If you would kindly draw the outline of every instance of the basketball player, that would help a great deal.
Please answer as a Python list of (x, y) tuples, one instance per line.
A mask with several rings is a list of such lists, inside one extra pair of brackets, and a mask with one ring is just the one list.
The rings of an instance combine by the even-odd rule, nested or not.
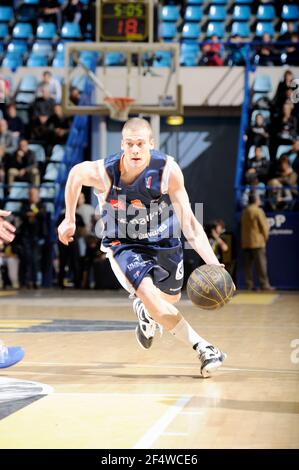
[[(102, 160), (84, 162), (74, 166), (69, 173), (65, 192), (66, 216), (58, 228), (59, 241), (67, 245), (72, 241), (75, 231), (75, 212), (82, 185), (94, 187), (103, 208), (103, 219), (105, 227), (102, 250), (106, 252), (114, 272), (123, 287), (135, 297), (133, 308), (138, 320), (136, 331), (136, 337), (140, 346), (145, 349), (150, 348), (156, 331), (163, 327), (177, 338), (193, 348), (198, 354), (201, 364), (201, 376), (208, 377), (222, 365), (226, 355), (196, 333), (174, 305), (179, 301), (183, 280), (183, 253), (180, 239), (176, 232), (179, 223), (188, 242), (207, 264), (220, 264), (212, 249), (200, 223), (196, 219), (189, 205), (189, 199), (184, 186), (183, 174), (173, 158), (155, 150), (151, 127), (147, 120), (132, 117), (124, 125), (122, 131), (121, 151)], [(176, 209), (172, 212), (168, 209), (172, 206)]]
[[(22, 360), (24, 356), (24, 352), (22, 348), (18, 347), (9, 347), (5, 346), (1, 340), (0, 342), (0, 368), (6, 368), (11, 366)], [(12, 242), (15, 237), (15, 227), (3, 218), (10, 215), (9, 211), (0, 210), (0, 246), (5, 242)]]

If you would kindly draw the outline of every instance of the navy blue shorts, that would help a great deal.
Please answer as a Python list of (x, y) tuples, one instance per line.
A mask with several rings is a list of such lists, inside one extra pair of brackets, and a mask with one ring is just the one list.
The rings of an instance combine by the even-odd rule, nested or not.
[(180, 241), (174, 242), (173, 246), (149, 245), (132, 243), (110, 244), (109, 248), (101, 248), (106, 252), (112, 268), (118, 280), (125, 289), (133, 294), (138, 288), (142, 280), (147, 276), (152, 277), (155, 286), (159, 288), (162, 292), (172, 295), (178, 294), (182, 288), (184, 275), (183, 260), (183, 249)]

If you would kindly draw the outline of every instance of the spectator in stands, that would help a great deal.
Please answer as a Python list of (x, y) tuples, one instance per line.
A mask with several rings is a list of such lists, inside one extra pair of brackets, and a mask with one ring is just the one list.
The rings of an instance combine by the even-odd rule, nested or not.
[(244, 255), (244, 269), (246, 288), (249, 290), (253, 290), (254, 286), (253, 279), (253, 267), (255, 264), (261, 289), (267, 291), (275, 289), (270, 285), (267, 272), (266, 245), (269, 235), (269, 228), (265, 213), (259, 206), (260, 202), (258, 195), (252, 193), (249, 197), (249, 206), (243, 210), (241, 216), (241, 243)]
[(292, 44), (286, 48), (287, 57), (286, 59), (286, 63), (290, 65), (299, 65), (299, 37), (297, 33), (292, 33), (290, 39)]
[(47, 157), (51, 156), (52, 149), (55, 144), (55, 135), (52, 128), (49, 125), (49, 116), (40, 114), (37, 118), (32, 121), (30, 132), (30, 138), (31, 140), (44, 146)]
[(266, 191), (266, 187), (265, 183), (259, 181), (257, 177), (252, 176), (252, 178), (250, 184), (246, 185), (245, 189), (242, 194), (241, 202), (243, 208), (248, 206), (249, 196), (250, 194), (254, 192), (255, 193), (259, 196), (260, 200), (260, 205), (264, 207)]
[(11, 97), (11, 86), (10, 82), (6, 77), (1, 74), (0, 75), (0, 117), (2, 118), (5, 114), (5, 107), (7, 102)]
[(5, 149), (5, 153), (7, 154), (11, 154), (16, 150), (17, 146), (17, 139), (15, 139), (12, 132), (8, 130), (8, 128), (7, 121), (4, 119), (0, 119), (0, 145), (2, 145)]
[(248, 184), (251, 184), (253, 180), (258, 179), (258, 181), (265, 182), (268, 176), (270, 165), (269, 160), (264, 156), (261, 148), (256, 145), (254, 157), (248, 160), (247, 166), (247, 170), (245, 174), (245, 179)]
[(17, 112), (15, 103), (9, 103), (6, 108), (6, 118), (9, 131), (13, 133), (14, 137), (19, 138), (24, 136), (25, 130), (25, 126), (23, 121), (18, 115), (17, 117)]
[(42, 80), (39, 84), (37, 90), (37, 94), (36, 92), (37, 97), (43, 97), (43, 90), (45, 86), (48, 87), (49, 92), (49, 96), (53, 99), (54, 99), (55, 103), (61, 103), (62, 92), (62, 88), (60, 83), (59, 80), (53, 77), (51, 72), (49, 71), (45, 71), (42, 76)]
[(266, 206), (266, 210), (270, 211), (285, 210), (292, 208), (293, 204), (293, 197), (291, 192), (289, 188), (284, 188), (281, 182), (278, 179), (274, 178), (267, 183), (268, 188), (267, 193)]
[(79, 105), (81, 94), (78, 88), (74, 86), (73, 85), (70, 89), (70, 94), (69, 98), (72, 104), (77, 105), (75, 106)]
[(245, 64), (246, 56), (246, 48), (244, 45), (242, 38), (237, 34), (234, 35), (230, 37), (230, 52), (227, 60), (227, 64), (230, 66), (237, 65), (243, 65)]
[(220, 263), (223, 263), (223, 253), (227, 252), (229, 248), (225, 241), (220, 237), (225, 231), (225, 222), (221, 219), (216, 219), (206, 226), (205, 230), (207, 235), (210, 243), (216, 256)]
[[(71, 274), (73, 283), (75, 288), (81, 288), (81, 272), (80, 259), (79, 240), (80, 236), (85, 236), (86, 232), (84, 222), (81, 216), (76, 212), (76, 231), (74, 235), (74, 241), (67, 246), (60, 242), (58, 242), (59, 256), (59, 270), (58, 283), (59, 287), (63, 289), (66, 285), (65, 273), (65, 269), (68, 265), (70, 275)], [(65, 217), (65, 211), (63, 211), (59, 217), (57, 223), (58, 227)]]
[(0, 184), (5, 182), (5, 147), (2, 145), (0, 145)]
[(290, 165), (289, 163), (288, 154), (284, 154), (280, 157), (279, 162), (277, 174), (277, 178), (283, 186), (291, 188), (291, 192), (294, 197), (296, 196), (298, 192), (296, 188), (293, 187), (297, 186), (298, 175), (297, 174)]
[(66, 143), (68, 136), (71, 123), (71, 119), (64, 114), (61, 105), (56, 104), (54, 108), (54, 113), (49, 120), (49, 127), (52, 128), (55, 136), (55, 143), (58, 144), (63, 145)]
[(28, 140), (22, 139), (19, 144), (17, 150), (9, 160), (8, 165), (8, 184), (11, 185), (16, 179), (19, 181), (29, 181), (33, 184), (38, 186), (40, 183), (40, 176), (39, 171), (37, 167), (36, 157), (34, 153), (28, 147)]
[(79, 1), (81, 0), (68, 0), (66, 4), (63, 9), (63, 16), (64, 20), (69, 22), (80, 23), (82, 16), (82, 11), (84, 7), (84, 5)]
[(41, 115), (44, 115), (49, 117), (53, 114), (54, 110), (55, 103), (54, 99), (50, 96), (49, 85), (45, 85), (39, 89), (42, 91), (40, 96), (36, 98), (32, 106), (32, 117), (35, 118)]
[(272, 40), (270, 35), (268, 33), (264, 33), (262, 37), (262, 46), (258, 46), (256, 50), (256, 54), (254, 62), (260, 66), (265, 65), (265, 66), (270, 65), (280, 65), (280, 55), (279, 53), (274, 46), (270, 44)]
[[(287, 31), (283, 33), (283, 34), (278, 37), (279, 41), (285, 41), (283, 42), (289, 41), (291, 40), (291, 36), (295, 31), (295, 26), (293, 21), (288, 21), (287, 24)], [(283, 3), (285, 3), (284, 1)]]
[(291, 150), (289, 150), (289, 152), (284, 153), (289, 156), (292, 154), (296, 154), (295, 155), (293, 159), (293, 163), (292, 166), (294, 171), (299, 175), (299, 138), (298, 138), (293, 142)]
[(95, 215), (95, 210), (91, 204), (87, 204), (85, 201), (85, 196), (83, 192), (81, 192), (78, 201), (76, 212), (78, 214), (81, 216), (85, 225), (86, 230), (87, 234), (91, 234), (94, 223)]
[(259, 147), (263, 145), (268, 145), (269, 143), (269, 134), (266, 125), (265, 126), (264, 118), (262, 114), (258, 113), (255, 117), (255, 121), (252, 127), (249, 128), (249, 129), (245, 135), (245, 140), (249, 139), (248, 140), (248, 148), (252, 145), (258, 146)]
[(35, 187), (29, 189), (29, 199), (23, 203), (20, 213), (21, 223), (19, 234), (21, 246), (21, 271), (23, 275), (21, 282), (26, 288), (37, 288), (37, 275), (39, 268), (39, 264), (40, 246), (46, 236), (47, 227), (46, 218), (46, 211), (44, 206), (39, 197), (39, 189)]
[(62, 20), (61, 9), (61, 5), (59, 1), (60, 0), (39, 0), (39, 15), (38, 13), (39, 18), (43, 21), (56, 23), (59, 30), (61, 27)]
[[(2, 279), (0, 274), (0, 288), (5, 287), (9, 282), (14, 290), (19, 288), (19, 259), (15, 252), (14, 253), (13, 244), (8, 244), (10, 245), (0, 247), (0, 272), (2, 267), (7, 270), (7, 276), (2, 275)], [(6, 276), (9, 279), (5, 279)]]
[(294, 107), (292, 103), (285, 103), (282, 108), (282, 114), (278, 125), (277, 140), (278, 145), (282, 144), (283, 145), (287, 144), (291, 144), (297, 135), (297, 119), (292, 114), (293, 109)]
[(202, 52), (202, 56), (199, 62), (203, 65), (208, 65), (219, 66), (224, 64), (223, 57), (223, 46), (219, 43), (219, 39), (217, 35), (212, 35), (208, 43), (202, 45), (201, 48)]
[(286, 100), (286, 91), (291, 90), (292, 90), (292, 82), (294, 78), (293, 74), (291, 70), (286, 70), (283, 77), (283, 80), (279, 82), (274, 99), (274, 106), (279, 110), (281, 109)]

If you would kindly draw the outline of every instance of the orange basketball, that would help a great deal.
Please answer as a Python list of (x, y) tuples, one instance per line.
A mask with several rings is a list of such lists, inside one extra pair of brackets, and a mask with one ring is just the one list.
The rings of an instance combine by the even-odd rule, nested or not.
[(203, 265), (193, 271), (190, 276), (187, 283), (187, 293), (190, 300), (197, 306), (204, 309), (209, 309), (211, 310), (218, 309), (227, 303), (233, 297), (235, 290), (235, 285), (229, 273), (224, 268), (217, 265)]

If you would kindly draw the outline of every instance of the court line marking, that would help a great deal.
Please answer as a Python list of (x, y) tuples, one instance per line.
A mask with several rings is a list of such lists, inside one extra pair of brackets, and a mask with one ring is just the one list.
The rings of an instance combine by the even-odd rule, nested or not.
[(182, 395), (173, 405), (169, 406), (168, 410), (164, 413), (160, 419), (151, 427), (148, 430), (136, 443), (131, 449), (149, 449), (152, 445), (159, 437), (163, 435), (164, 431), (182, 410), (191, 399), (194, 395)]
[[(191, 369), (193, 370), (197, 368), (196, 364), (194, 365), (182, 365), (160, 364), (155, 365), (151, 364), (146, 364), (142, 365), (138, 364), (127, 364), (119, 363), (119, 368), (124, 366), (124, 365), (128, 368), (140, 368), (175, 369), (183, 369), (187, 370)], [(30, 362), (25, 361), (20, 365), (39, 366), (67, 366), (90, 367), (100, 367), (95, 363), (71, 363), (49, 362)], [(294, 370), (280, 369), (279, 370), (273, 369), (265, 369), (245, 368), (223, 367), (222, 365), (221, 370), (232, 371), (257, 372), (280, 373), (284, 373), (299, 374), (299, 369), (298, 371)], [(25, 372), (28, 373), (34, 373), (38, 374), (43, 372)], [(113, 368), (115, 368), (114, 362), (111, 366), (113, 365)], [(104, 366), (107, 366), (106, 362)], [(74, 375), (73, 373), (69, 375)]]
[(163, 432), (162, 435), (165, 436), (187, 436), (188, 434), (189, 433), (179, 432)]

